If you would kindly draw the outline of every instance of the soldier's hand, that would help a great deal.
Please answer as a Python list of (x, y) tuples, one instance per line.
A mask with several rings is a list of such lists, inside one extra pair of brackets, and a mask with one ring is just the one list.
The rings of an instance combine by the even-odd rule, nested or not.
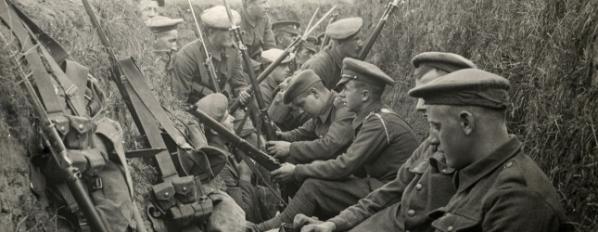
[(280, 168), (275, 170), (271, 172), (272, 177), (277, 181), (282, 182), (289, 182), (295, 179), (294, 178), (295, 165), (288, 163), (283, 163)]
[(256, 224), (253, 223), (249, 221), (246, 221), (245, 226), (245, 231), (248, 232), (256, 232), (260, 231)]
[(272, 155), (276, 158), (280, 160), (284, 160), (289, 156), (290, 148), (291, 143), (286, 141), (268, 141), (266, 144), (266, 149), (268, 153)]
[(239, 93), (239, 99), (240, 103), (243, 103), (241, 104), (246, 105), (249, 101), (251, 99), (251, 95), (249, 94), (249, 90), (247, 89), (244, 90)]
[(303, 232), (331, 232), (335, 230), (336, 229), (336, 225), (334, 223), (330, 222), (322, 222), (324, 223), (314, 224), (309, 224), (303, 227), (300, 231)]
[(315, 217), (309, 217), (303, 214), (298, 214), (294, 217), (293, 226), (295, 228), (300, 228), (308, 224), (319, 224), (324, 222), (317, 219), (319, 218)]

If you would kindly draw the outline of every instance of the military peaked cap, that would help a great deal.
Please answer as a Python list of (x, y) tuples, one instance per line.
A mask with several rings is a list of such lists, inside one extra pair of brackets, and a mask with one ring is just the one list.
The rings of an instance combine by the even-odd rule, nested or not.
[(458, 70), (462, 69), (471, 68), (478, 68), (472, 61), (461, 56), (453, 53), (439, 52), (423, 52), (413, 57), (412, 62), (413, 66), (417, 68), (421, 65), (427, 65), (439, 69), (448, 73)]
[(154, 17), (153, 17), (145, 21), (146, 26), (150, 28), (150, 30), (154, 33), (160, 33), (165, 32), (176, 29), (179, 23), (183, 22), (183, 19), (179, 18), (170, 18), (165, 16), (161, 16), (159, 15)]
[(284, 94), (283, 99), (283, 103), (287, 104), (291, 103), (294, 99), (307, 91), (311, 87), (318, 82), (322, 82), (320, 78), (314, 71), (310, 69), (306, 69), (298, 73), (292, 80), (290, 84)]
[[(200, 18), (204, 25), (214, 28), (221, 29), (227, 29), (231, 27), (231, 23), (228, 17), (225, 6), (220, 5), (212, 7), (203, 11)], [(239, 25), (241, 21), (240, 14), (236, 11), (231, 9), (232, 16), (234, 25)]]
[(394, 80), (383, 71), (375, 65), (370, 63), (352, 58), (347, 57), (343, 60), (343, 64), (341, 72), (341, 78), (336, 87), (337, 89), (344, 85), (351, 80), (356, 80), (363, 81), (370, 84), (381, 86), (390, 85), (394, 85)]
[(409, 91), (410, 96), (424, 99), (426, 105), (446, 105), (469, 106), (476, 106), (494, 109), (505, 110), (509, 102), (507, 90), (510, 88), (510, 82), (505, 78), (492, 73), (477, 69), (465, 69), (456, 71), (440, 77), (426, 84), (414, 88)]
[(281, 31), (294, 35), (298, 35), (297, 29), (298, 30), (300, 26), (300, 23), (296, 21), (292, 21), (288, 20), (290, 21), (280, 21), (272, 23), (271, 27), (273, 31), (274, 30)]
[(346, 18), (338, 20), (328, 25), (325, 32), (331, 39), (340, 40), (348, 38), (358, 33), (361, 28), (363, 24), (362, 18), (358, 17), (349, 17), (351, 18)]

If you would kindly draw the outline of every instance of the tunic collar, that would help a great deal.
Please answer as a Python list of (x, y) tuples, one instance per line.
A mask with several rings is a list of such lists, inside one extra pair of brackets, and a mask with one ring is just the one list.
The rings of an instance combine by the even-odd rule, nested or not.
[(319, 115), (318, 117), (321, 123), (325, 122), (329, 119), (332, 112), (332, 110), (334, 106), (334, 101), (336, 97), (336, 93), (332, 91), (331, 90), (331, 94), (332, 94), (328, 100), (325, 107)]
[(361, 112), (357, 113), (357, 114), (353, 122), (353, 129), (357, 129), (358, 127), (362, 125), (363, 121), (369, 116), (374, 113), (379, 112), (383, 107), (382, 103), (378, 102), (374, 102), (364, 108)]
[(496, 150), (488, 156), (482, 159), (471, 164), (459, 171), (456, 180), (457, 181), (456, 186), (458, 186), (457, 193), (467, 189), (473, 185), (481, 179), (485, 177), (499, 167), (508, 160), (517, 154), (520, 150), (522, 145), (520, 141), (513, 135), (510, 140), (501, 146)]

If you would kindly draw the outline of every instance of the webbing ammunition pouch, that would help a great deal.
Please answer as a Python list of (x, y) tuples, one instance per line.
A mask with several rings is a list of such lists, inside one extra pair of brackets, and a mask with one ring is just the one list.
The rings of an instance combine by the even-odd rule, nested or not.
[(201, 221), (206, 220), (211, 213), (213, 209), (212, 201), (203, 194), (197, 189), (197, 185), (193, 176), (186, 176), (184, 177), (175, 177), (167, 181), (152, 186), (152, 193), (156, 209), (149, 213), (151, 217), (164, 219), (169, 225), (169, 229), (174, 227), (180, 229), (188, 227)]

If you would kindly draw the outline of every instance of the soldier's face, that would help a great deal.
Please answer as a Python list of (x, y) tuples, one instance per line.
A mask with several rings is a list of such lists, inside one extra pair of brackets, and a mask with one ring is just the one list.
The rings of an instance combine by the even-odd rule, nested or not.
[(158, 3), (155, 1), (141, 1), (141, 2), (138, 7), (141, 12), (141, 14), (143, 21), (145, 21), (158, 15)]
[(270, 74), (273, 79), (274, 79), (275, 83), (279, 84), (283, 82), (289, 75), (290, 69), (288, 62), (287, 64), (281, 64), (273, 70), (271, 74)]
[(354, 58), (358, 56), (361, 49), (363, 45), (362, 37), (363, 36), (359, 33), (346, 40), (342, 43), (342, 49), (346, 56)]
[(363, 90), (362, 90), (356, 86), (356, 82), (354, 81), (350, 81), (344, 85), (339, 95), (341, 99), (341, 102), (347, 107), (349, 111), (357, 113), (358, 112), (359, 112), (364, 101), (363, 94)]
[(176, 51), (178, 50), (177, 37), (178, 39), (178, 31), (176, 30), (169, 30), (171, 31), (164, 32), (157, 35), (156, 44), (156, 45), (155, 49), (159, 50), (163, 50)]
[(234, 41), (231, 32), (225, 29), (216, 29), (211, 31), (211, 41), (209, 42), (215, 46), (223, 48), (226, 47), (231, 47), (234, 45)]
[(297, 53), (296, 58), (295, 57), (297, 65), (300, 66), (306, 62), (309, 58), (314, 55), (314, 54), (315, 53), (310, 50), (303, 48), (302, 50)]
[(307, 91), (309, 92), (302, 96), (296, 97), (293, 102), (293, 105), (297, 108), (302, 110), (307, 113), (313, 117), (317, 117), (320, 114), (321, 110), (320, 96), (314, 91), (310, 90)]
[(437, 147), (437, 151), (445, 154), (446, 160), (448, 166), (457, 169), (461, 169), (469, 164), (471, 159), (469, 157), (471, 156), (468, 151), (470, 150), (469, 141), (470, 141), (469, 134), (465, 132), (463, 123), (459, 118), (459, 114), (450, 108), (454, 106), (436, 105), (428, 105), (427, 108), (428, 115), (427, 119), (429, 123), (431, 144)]
[(269, 11), (270, 6), (269, 5), (268, 0), (258, 0), (250, 1), (252, 0), (247, 0), (245, 1), (249, 1), (249, 2), (246, 9), (248, 14), (249, 14), (253, 17), (264, 17)]

